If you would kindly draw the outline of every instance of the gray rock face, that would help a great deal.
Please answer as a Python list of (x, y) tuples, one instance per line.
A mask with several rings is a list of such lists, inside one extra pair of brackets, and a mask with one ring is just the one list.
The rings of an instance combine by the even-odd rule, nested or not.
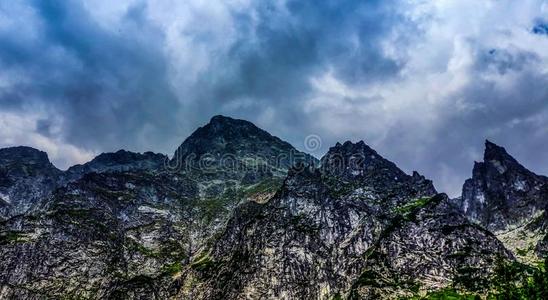
[[(477, 265), (481, 267), (493, 262), (496, 257), (511, 257), (496, 238), (481, 228), (471, 225), (456, 209), (449, 207), (447, 196), (437, 195), (430, 181), (417, 174), (410, 177), (361, 142), (356, 144), (348, 142), (331, 148), (322, 160), (320, 168), (299, 166), (291, 170), (280, 191), (266, 204), (249, 203), (238, 208), (223, 234), (212, 246), (197, 257), (183, 276), (185, 284), (180, 296), (204, 299), (326, 299), (337, 296), (393, 295), (390, 284), (373, 293), (370, 289), (379, 287), (361, 279), (363, 274), (375, 269), (375, 280), (407, 280), (400, 293), (406, 296), (416, 284), (426, 289), (444, 287), (457, 278), (457, 266)], [(484, 279), (489, 275), (490, 270), (485, 268), (476, 275)], [(430, 256), (423, 256), (424, 250)]]
[(409, 291), (423, 291), (440, 289), (450, 286), (469, 291), (485, 291), (498, 261), (513, 259), (512, 255), (492, 233), (468, 221), (457, 209), (453, 207), (445, 194), (439, 194), (429, 200), (424, 204), (393, 220), (390, 226), (386, 228), (377, 244), (370, 249), (367, 254), (366, 267), (354, 285), (350, 295), (351, 299), (368, 299), (401, 297), (410, 296)]
[[(90, 162), (62, 172), (50, 163), (45, 153), (28, 147), (0, 148), (0, 299), (329, 299), (343, 297), (354, 299), (407, 297), (421, 291), (439, 290), (448, 286), (480, 291), (492, 275), (496, 260), (513, 261), (513, 256), (489, 230), (517, 226), (535, 234), (535, 251), (541, 254), (547, 252), (547, 236), (538, 234), (548, 227), (545, 210), (546, 178), (527, 171), (501, 148), (489, 143), (484, 162), (476, 165), (473, 178), (466, 182), (461, 202), (450, 201), (444, 194), (438, 194), (431, 181), (416, 172), (410, 176), (362, 142), (338, 144), (330, 149), (320, 162), (246, 121), (217, 116), (182, 143), (171, 160), (162, 154), (121, 152), (101, 154)], [(526, 214), (539, 212), (538, 218), (529, 222), (521, 220)]]
[(53, 166), (50, 162), (46, 153), (29, 147), (14, 147), (1, 149), (0, 150), (0, 219), (24, 213), (31, 209), (38, 202), (46, 197), (57, 185), (57, 181), (62, 172)]
[(23, 299), (46, 298), (86, 298), (105, 299), (128, 294), (134, 298), (163, 299), (169, 295), (170, 278), (187, 258), (191, 249), (191, 228), (182, 209), (196, 192), (191, 183), (177, 176), (120, 173), (104, 174), (91, 173), (76, 181), (56, 190), (42, 207), (29, 214), (9, 219), (1, 224), (0, 251), (2, 258), (0, 262), (0, 299), (15, 298)]
[(65, 176), (72, 180), (77, 179), (86, 174), (94, 172), (99, 173), (126, 172), (135, 172), (139, 171), (152, 172), (161, 172), (168, 161), (168, 157), (164, 155), (151, 152), (140, 153), (136, 153), (123, 150), (120, 150), (114, 153), (103, 153), (96, 157), (91, 161), (82, 165), (77, 165), (69, 168), (65, 174)]
[(534, 174), (521, 165), (501, 147), (487, 141), (484, 156), (484, 162), (475, 163), (472, 178), (467, 180), (464, 185), (460, 207), (465, 214), (491, 231), (507, 230), (509, 228), (524, 225), (530, 221), (531, 216), (537, 215), (546, 209), (548, 202), (548, 178)]
[(467, 180), (464, 185), (461, 200), (456, 202), (464, 214), (472, 221), (497, 234), (507, 247), (527, 260), (532, 257), (534, 251), (542, 257), (546, 256), (546, 234), (548, 227), (548, 217), (546, 211), (548, 207), (548, 178), (535, 174), (524, 167), (508, 154), (505, 149), (486, 140), (486, 145), (484, 157), (484, 162), (475, 163), (472, 178)]
[[(142, 154), (123, 151), (102, 154), (86, 164), (75, 166), (64, 172), (55, 169), (43, 152), (25, 148), (11, 151), (0, 150), (2, 188), (21, 187), (22, 192), (37, 191), (32, 208), (19, 215), (7, 215), (0, 225), (0, 298), (37, 299), (51, 298), (132, 299), (165, 299), (176, 293), (180, 286), (173, 278), (190, 262), (190, 258), (222, 229), (233, 208), (241, 202), (252, 200), (260, 202), (273, 195), (287, 172), (287, 165), (268, 161), (270, 169), (263, 170), (231, 169), (212, 172), (188, 172), (166, 168), (167, 156), (149, 152)], [(230, 144), (236, 143), (247, 146), (236, 152), (231, 152), (237, 160), (266, 157), (275, 158), (292, 155), (288, 152), (299, 153), (293, 147), (245, 122), (219, 117), (203, 128), (216, 128), (217, 119), (224, 123), (222, 130), (215, 130), (206, 137), (216, 142), (226, 132), (247, 132), (247, 135), (238, 137), (236, 142), (231, 142), (232, 135), (226, 137)], [(207, 140), (200, 140), (200, 134), (193, 134), (182, 145), (199, 145)], [(0, 205), (7, 209), (12, 207), (7, 197)], [(201, 154), (201, 147), (191, 150)], [(244, 128), (232, 128), (242, 123)], [(199, 157), (192, 152), (186, 154)]]

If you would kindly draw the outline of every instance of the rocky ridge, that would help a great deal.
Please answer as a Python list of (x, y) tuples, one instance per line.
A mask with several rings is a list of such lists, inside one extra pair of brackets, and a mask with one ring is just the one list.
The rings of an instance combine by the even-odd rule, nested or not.
[(492, 234), (468, 222), (465, 217), (449, 204), (447, 196), (437, 193), (430, 181), (416, 173), (412, 176), (407, 175), (362, 142), (356, 143), (348, 142), (334, 146), (322, 160), (319, 168), (301, 166), (291, 170), (282, 187), (267, 204), (248, 203), (237, 208), (225, 231), (211, 247), (203, 250), (183, 273), (184, 287), (181, 291), (181, 298), (206, 299), (329, 299), (335, 297), (360, 298), (383, 298), (412, 296), (414, 292), (443, 288), (464, 277), (470, 282), (477, 278), (487, 279), (494, 270), (488, 267), (498, 259), (512, 259), (511, 255)]
[[(237, 169), (196, 175), (194, 171), (165, 169), (169, 164), (166, 156), (149, 152), (142, 154), (121, 150), (115, 153), (103, 153), (88, 163), (75, 166), (64, 172), (55, 169), (44, 152), (28, 148), (3, 150), (2, 169), (7, 187), (25, 184), (21, 190), (25, 191), (29, 186), (41, 192), (36, 197), (25, 200), (26, 207), (33, 207), (20, 214), (7, 215), (0, 225), (0, 252), (4, 259), (0, 264), (0, 298), (148, 298), (164, 299), (176, 291), (171, 289), (173, 275), (189, 262), (191, 256), (218, 231), (229, 216), (232, 208), (242, 201), (262, 199), (274, 192), (283, 176), (284, 165), (277, 167), (276, 172), (264, 177), (250, 176), (248, 169)], [(266, 147), (272, 139), (279, 143), (275, 149), (255, 148), (246, 152), (246, 158), (289, 156), (289, 151), (307, 157), (288, 144), (267, 134), (250, 123), (217, 116), (205, 128), (216, 126), (216, 121), (241, 124), (240, 129), (255, 134), (254, 142)], [(182, 145), (202, 144), (212, 149), (205, 141), (192, 141), (200, 135), (192, 135)], [(222, 188), (203, 190), (210, 182)], [(13, 203), (5, 202), (6, 211), (14, 211)], [(215, 134), (224, 133), (218, 130), (207, 137), (215, 142)], [(45, 188), (42, 182), (49, 183)]]
[(525, 262), (533, 262), (545, 256), (547, 250), (546, 237), (548, 226), (548, 177), (535, 174), (524, 167), (501, 147), (487, 140), (485, 146), (484, 161), (474, 163), (473, 176), (464, 183), (462, 195), (457, 204), (462, 212), (472, 221), (495, 233), (515, 254)]
[[(246, 121), (216, 115), (183, 142), (170, 161), (165, 155), (148, 152), (142, 154), (123, 151), (101, 154), (90, 162), (61, 172), (50, 163), (45, 153), (28, 147), (0, 149), (0, 254), (0, 298), (41, 299), (364, 299), (417, 297), (432, 292), (465, 292), (485, 296), (494, 291), (500, 295), (509, 295), (517, 291), (498, 291), (500, 287), (513, 287), (516, 280), (546, 287), (544, 274), (516, 262), (515, 257), (530, 264), (546, 257), (546, 197), (546, 178), (528, 171), (501, 148), (491, 143), (486, 144), (485, 162), (475, 164), (473, 177), (465, 183), (460, 201), (451, 200), (436, 191), (431, 181), (416, 172), (408, 175), (363, 142), (337, 144), (319, 161)], [(534, 235), (535, 260), (524, 260), (519, 248), (511, 246), (516, 236), (505, 237), (499, 233), (515, 232), (515, 228)], [(527, 298), (544, 294), (535, 289), (528, 289)], [(539, 216), (533, 221), (527, 220), (526, 215), (533, 212)], [(508, 273), (520, 275), (510, 283)], [(513, 266), (512, 272), (499, 266)]]

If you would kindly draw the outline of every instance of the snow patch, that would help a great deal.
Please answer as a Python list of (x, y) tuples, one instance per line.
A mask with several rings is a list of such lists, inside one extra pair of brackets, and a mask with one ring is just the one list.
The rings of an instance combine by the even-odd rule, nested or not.
[(527, 185), (525, 181), (518, 179), (513, 184), (514, 189), (518, 191), (525, 191), (527, 187)]
[(1, 199), (7, 203), (10, 204), (11, 202), (11, 200), (9, 194), (0, 193), (0, 199)]
[(149, 213), (162, 215), (166, 216), (170, 213), (166, 210), (159, 209), (148, 206), (139, 206), (138, 209), (139, 212), (145, 213)]
[(483, 193), (478, 193), (475, 198), (482, 204), (486, 203), (485, 202), (485, 197)]
[(489, 162), (495, 167), (500, 174), (503, 174), (508, 169), (504, 166), (503, 166), (501, 162), (497, 160), (490, 160)]

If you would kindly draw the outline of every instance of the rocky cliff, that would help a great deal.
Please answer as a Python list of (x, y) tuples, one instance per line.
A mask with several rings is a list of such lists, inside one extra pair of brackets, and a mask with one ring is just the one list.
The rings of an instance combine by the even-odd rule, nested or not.
[(478, 278), (486, 280), (492, 275), (494, 261), (498, 259), (512, 259), (510, 255), (492, 234), (468, 222), (464, 216), (450, 205), (447, 197), (442, 194), (437, 195), (432, 183), (416, 173), (412, 176), (407, 175), (362, 142), (355, 144), (348, 142), (334, 146), (322, 160), (320, 168), (302, 166), (292, 170), (277, 194), (266, 204), (249, 203), (238, 208), (222, 236), (209, 248), (204, 249), (182, 275), (185, 284), (181, 292), (182, 297), (205, 299), (330, 299), (336, 297), (363, 298), (387, 298), (411, 296), (418, 291), (444, 288), (455, 282), (472, 282)]
[(546, 235), (548, 227), (548, 218), (546, 210), (548, 206), (548, 178), (535, 174), (524, 167), (503, 148), (487, 140), (485, 146), (484, 161), (474, 163), (473, 176), (464, 183), (461, 200), (456, 202), (463, 213), (472, 221), (495, 233), (517, 256), (525, 261), (531, 262), (546, 255)]
[[(6, 213), (0, 225), (0, 249), (3, 259), (0, 263), (0, 298), (131, 298), (164, 299), (178, 291), (172, 277), (188, 264), (192, 256), (220, 230), (235, 206), (244, 201), (262, 201), (276, 191), (289, 167), (287, 163), (276, 165), (275, 158), (293, 155), (316, 160), (247, 122), (218, 116), (183, 142), (181, 148), (207, 156), (215, 148), (217, 140), (228, 139), (230, 143), (249, 146), (244, 156), (239, 152), (229, 152), (236, 158), (243, 161), (264, 159), (268, 163), (265, 176), (258, 176), (254, 167), (199, 171), (193, 168), (173, 170), (166, 156), (149, 152), (142, 154), (121, 150), (115, 153), (104, 153), (87, 163), (75, 166), (64, 172), (56, 169), (49, 161), (45, 153), (31, 148), (12, 148), (0, 150), (0, 161), (2, 180), (2, 208)], [(245, 133), (234, 140), (226, 132)], [(220, 130), (218, 124), (225, 126)]]
[[(546, 178), (529, 172), (500, 147), (488, 142), (484, 162), (475, 165), (473, 178), (467, 181), (460, 200), (451, 200), (436, 191), (431, 181), (416, 172), (408, 175), (363, 142), (337, 144), (319, 161), (246, 121), (216, 115), (184, 141), (170, 160), (162, 154), (121, 151), (101, 154), (90, 162), (60, 171), (50, 163), (45, 153), (28, 147), (0, 148), (0, 299), (393, 299), (423, 296), (429, 293), (470, 293), (510, 298), (518, 294), (540, 299), (547, 295), (536, 287), (548, 285), (542, 269), (531, 269), (547, 253)], [(514, 245), (526, 240), (534, 258)], [(528, 240), (512, 232), (518, 232), (535, 237)], [(519, 264), (514, 256), (530, 265)]]
[(36, 203), (44, 199), (57, 185), (58, 179), (62, 172), (53, 166), (49, 160), (46, 153), (29, 147), (13, 147), (11, 148), (0, 149), (0, 219), (21, 214), (26, 212), (32, 208)]

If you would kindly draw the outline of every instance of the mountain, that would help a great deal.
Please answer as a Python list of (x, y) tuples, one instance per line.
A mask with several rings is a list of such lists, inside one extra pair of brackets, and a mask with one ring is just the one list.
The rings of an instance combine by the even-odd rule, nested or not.
[(58, 177), (62, 172), (53, 166), (46, 153), (29, 147), (22, 147), (15, 147), (0, 149), (0, 219), (24, 213), (39, 201), (46, 197), (56, 186), (56, 182)]
[(548, 230), (548, 217), (546, 211), (548, 207), (548, 178), (534, 173), (524, 167), (503, 148), (489, 141), (485, 142), (484, 162), (475, 162), (473, 170), (473, 176), (464, 183), (461, 200), (458, 204), (463, 213), (472, 221), (495, 233), (516, 255), (526, 261), (530, 261), (541, 252), (546, 253), (546, 234)]
[(317, 164), (317, 159), (296, 149), (288, 143), (259, 128), (252, 123), (244, 120), (240, 120), (218, 115), (213, 117), (208, 124), (199, 128), (177, 148), (169, 166), (172, 171), (178, 171), (194, 177), (199, 181), (202, 177), (208, 180), (212, 178), (221, 179), (236, 184), (251, 184), (275, 177), (285, 177), (289, 168), (299, 162)]
[[(11, 185), (25, 184), (40, 191), (33, 209), (23, 214), (8, 217), (0, 223), (0, 252), (3, 258), (0, 264), (0, 298), (14, 298), (31, 299), (44, 297), (59, 298), (147, 298), (164, 299), (173, 293), (173, 277), (212, 236), (222, 229), (233, 208), (241, 202), (262, 201), (274, 193), (285, 176), (289, 165), (285, 163), (278, 165), (271, 158), (298, 156), (312, 158), (299, 152), (290, 145), (246, 122), (223, 117), (216, 118), (185, 140), (181, 147), (189, 150), (188, 145), (202, 145), (206, 148), (194, 147), (193, 151), (203, 155), (202, 149), (215, 149), (208, 141), (225, 140), (229, 145), (234, 143), (231, 138), (237, 138), (237, 143), (249, 145), (230, 155), (240, 162), (250, 158), (265, 158), (271, 172), (262, 177), (251, 174), (256, 168), (230, 168), (198, 174), (197, 170), (169, 170), (166, 156), (149, 152), (141, 154), (121, 150), (114, 153), (103, 153), (87, 163), (69, 168), (65, 173), (53, 168), (44, 152), (28, 148), (0, 151), (3, 169)], [(44, 176), (52, 182), (47, 188), (41, 185)], [(246, 135), (227, 135), (226, 132), (240, 132)], [(224, 129), (208, 130), (217, 127), (220, 121)], [(207, 132), (207, 139), (203, 138), (202, 132)]]
[[(547, 299), (548, 278), (541, 260), (546, 258), (546, 178), (528, 171), (500, 147), (488, 142), (484, 162), (476, 164), (473, 178), (466, 182), (462, 197), (456, 200), (436, 191), (431, 181), (416, 172), (407, 174), (363, 142), (337, 144), (319, 161), (246, 121), (216, 115), (182, 142), (171, 159), (162, 154), (127, 152), (103, 153), (89, 162), (60, 171), (51, 164), (44, 152), (26, 147), (0, 148), (0, 299), (373, 299), (487, 297), (502, 299)], [(524, 253), (523, 242), (529, 246)]]
[(489, 277), (493, 271), (489, 266), (497, 259), (512, 259), (510, 255), (492, 234), (468, 222), (465, 217), (449, 205), (448, 197), (436, 192), (430, 181), (419, 175), (409, 176), (362, 142), (356, 143), (347, 142), (332, 147), (322, 159), (320, 168), (300, 166), (291, 170), (282, 187), (268, 203), (262, 204), (250, 202), (237, 208), (225, 231), (211, 247), (196, 255), (188, 268), (182, 274), (183, 288), (179, 297), (197, 299), (288, 299), (383, 298), (411, 296), (419, 290), (441, 289), (458, 279), (468, 282)]
[(140, 153), (136, 153), (124, 150), (120, 150), (113, 153), (103, 153), (94, 158), (93, 160), (82, 165), (73, 166), (67, 170), (67, 174), (71, 179), (75, 179), (92, 172), (99, 173), (126, 172), (148, 171), (152, 172), (157, 171), (161, 171), (164, 166), (168, 161), (168, 157), (164, 155), (151, 152)]

